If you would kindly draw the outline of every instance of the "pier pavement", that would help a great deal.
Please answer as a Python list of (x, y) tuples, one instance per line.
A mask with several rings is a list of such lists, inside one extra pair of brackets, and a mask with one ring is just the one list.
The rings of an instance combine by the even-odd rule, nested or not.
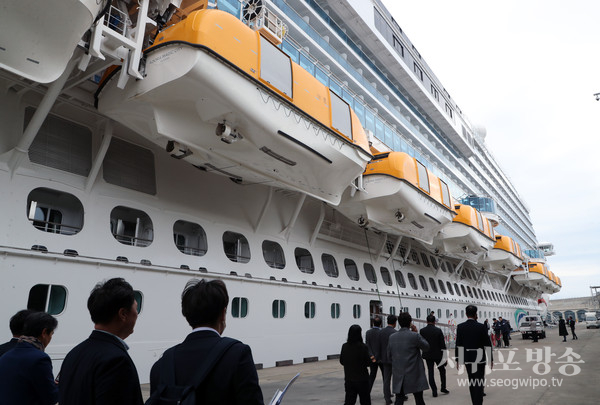
[[(566, 343), (558, 336), (558, 328), (546, 328), (547, 338), (535, 343), (530, 340), (523, 340), (518, 332), (513, 334), (510, 348), (494, 349), (494, 370), (487, 375), (484, 404), (555, 405), (586, 405), (600, 402), (600, 329), (587, 330), (577, 325), (578, 340), (572, 340), (570, 334)], [(257, 371), (266, 405), (278, 388), (282, 389), (295, 374), (301, 372), (300, 376), (285, 395), (282, 405), (333, 404), (344, 404), (343, 368), (337, 359), (265, 369)], [(433, 398), (430, 390), (423, 392), (426, 404), (465, 405), (471, 404), (468, 387), (463, 385), (467, 379), (464, 366), (460, 372), (451, 363), (447, 368), (447, 388), (451, 393)], [(371, 394), (372, 404), (384, 404), (382, 378), (379, 372)], [(410, 395), (406, 404), (414, 404), (414, 398)], [(144, 384), (144, 397), (147, 397), (148, 385)], [(436, 380), (439, 390), (439, 375), (436, 369)]]

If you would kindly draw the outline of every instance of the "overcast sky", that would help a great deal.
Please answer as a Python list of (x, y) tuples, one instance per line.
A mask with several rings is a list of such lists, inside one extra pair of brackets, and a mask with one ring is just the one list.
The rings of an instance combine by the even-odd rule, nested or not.
[(538, 240), (553, 242), (557, 255), (547, 258), (550, 269), (561, 278), (563, 288), (550, 299), (590, 296), (590, 285), (600, 286), (600, 103), (593, 96), (600, 91), (600, 0), (594, 0), (525, 0), (486, 1), (482, 0), (383, 0), (385, 5), (451, 96), (473, 124), (486, 126), (487, 132), (486, 145), (509, 177), (528, 206)]

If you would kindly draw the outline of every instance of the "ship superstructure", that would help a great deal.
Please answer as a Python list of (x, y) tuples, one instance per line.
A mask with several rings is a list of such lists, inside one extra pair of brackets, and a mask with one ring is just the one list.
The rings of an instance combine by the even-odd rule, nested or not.
[[(477, 303), (482, 319), (502, 316), (515, 322), (526, 313), (540, 313), (540, 296), (560, 290), (560, 280), (549, 271), (542, 250), (549, 254), (552, 244), (539, 247), (526, 206), (485, 145), (484, 129), (473, 127), (380, 0), (334, 2), (310, 0), (221, 0), (217, 2), (153, 1), (139, 2), (75, 2), (89, 28), (76, 45), (65, 39), (60, 45), (69, 57), (48, 62), (56, 73), (46, 77), (34, 68), (47, 56), (15, 52), (17, 34), (1, 46), (9, 57), (0, 56), (0, 82), (5, 90), (0, 96), (0, 183), (3, 189), (0, 248), (2, 320), (24, 307), (48, 311), (59, 318), (59, 328), (48, 351), (58, 367), (66, 352), (89, 334), (91, 326), (84, 302), (96, 281), (123, 276), (136, 290), (140, 313), (135, 332), (128, 341), (142, 381), (147, 381), (150, 367), (166, 348), (183, 339), (189, 329), (180, 313), (179, 293), (191, 277), (225, 280), (231, 299), (226, 333), (251, 345), (256, 362), (265, 367), (327, 358), (338, 354), (349, 324), (357, 323), (367, 329), (373, 316), (409, 311), (418, 321), (434, 310), (450, 344), (468, 303)], [(14, 3), (24, 13), (31, 7), (27, 2)]]

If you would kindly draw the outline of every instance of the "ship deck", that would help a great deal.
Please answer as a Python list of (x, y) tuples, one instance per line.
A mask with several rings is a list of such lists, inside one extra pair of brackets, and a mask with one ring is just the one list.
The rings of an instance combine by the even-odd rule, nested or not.
[[(494, 371), (487, 375), (486, 396), (483, 401), (487, 404), (497, 404), (516, 403), (521, 404), (568, 405), (589, 404), (600, 395), (600, 388), (597, 383), (597, 377), (600, 373), (600, 330), (594, 329), (587, 330), (579, 325), (576, 330), (579, 340), (572, 340), (570, 334), (565, 344), (558, 335), (558, 327), (546, 328), (547, 338), (534, 343), (530, 340), (523, 340), (518, 332), (512, 334), (511, 347), (494, 350)], [(330, 404), (342, 404), (344, 399), (343, 368), (336, 359), (310, 363), (262, 369), (258, 373), (266, 405), (276, 389), (282, 389), (295, 374), (300, 371), (301, 375), (282, 400), (283, 405)], [(425, 391), (424, 396), (426, 403), (443, 403), (447, 405), (462, 405), (470, 403), (468, 387), (458, 385), (466, 379), (466, 372), (459, 373), (455, 367), (447, 367), (447, 387), (450, 393), (433, 398), (430, 390)], [(371, 396), (372, 404), (385, 404), (382, 392), (382, 376), (378, 374)], [(549, 368), (537, 363), (535, 348), (542, 353), (550, 353)], [(149, 384), (142, 385), (145, 399), (149, 394)], [(581, 371), (576, 375), (569, 376), (564, 374), (573, 374), (576, 370), (576, 365)], [(540, 353), (540, 359), (546, 360), (548, 355)], [(439, 375), (436, 370), (436, 380), (439, 389)], [(415, 401), (410, 394), (407, 404)], [(539, 376), (536, 372), (548, 374)]]

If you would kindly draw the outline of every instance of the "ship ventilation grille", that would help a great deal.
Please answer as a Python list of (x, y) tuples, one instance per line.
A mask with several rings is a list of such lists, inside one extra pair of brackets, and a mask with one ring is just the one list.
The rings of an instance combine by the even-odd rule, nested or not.
[(271, 11), (264, 5), (262, 0), (246, 0), (242, 9), (242, 21), (254, 30), (258, 31), (267, 39), (276, 45), (280, 45), (286, 35), (287, 27), (278, 16)]

